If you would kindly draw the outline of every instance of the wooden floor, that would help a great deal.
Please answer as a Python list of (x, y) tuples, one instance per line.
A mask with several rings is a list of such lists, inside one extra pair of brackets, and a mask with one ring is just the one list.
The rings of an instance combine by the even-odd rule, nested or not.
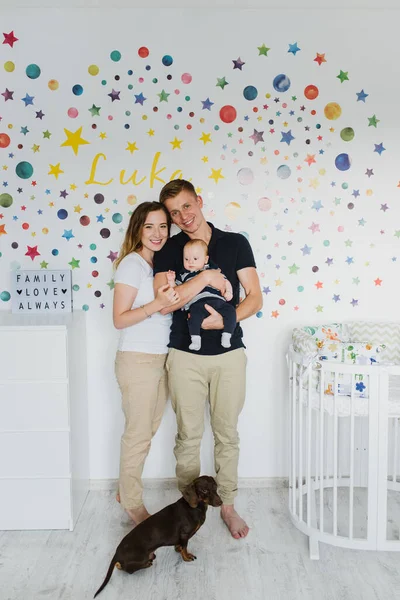
[[(154, 567), (131, 575), (115, 570), (109, 584), (99, 597), (100, 600), (300, 600), (347, 600), (388, 600), (400, 598), (400, 553), (358, 552), (320, 545), (320, 562), (309, 561), (307, 539), (292, 526), (288, 515), (286, 489), (245, 489), (240, 491), (236, 505), (252, 529), (246, 540), (236, 541), (230, 537), (220, 518), (218, 509), (209, 509), (207, 521), (189, 544), (189, 550), (197, 556), (195, 563), (185, 563), (173, 548), (158, 549)], [(0, 532), (0, 600), (83, 600), (91, 598), (102, 582), (117, 544), (130, 529), (129, 522), (114, 498), (114, 493), (96, 491), (89, 494), (75, 531)], [(164, 490), (146, 490), (147, 507), (153, 512), (176, 500), (178, 495), (174, 489)]]

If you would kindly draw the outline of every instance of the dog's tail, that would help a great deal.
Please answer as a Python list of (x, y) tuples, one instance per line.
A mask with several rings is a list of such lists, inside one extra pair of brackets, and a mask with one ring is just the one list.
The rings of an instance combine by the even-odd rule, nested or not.
[(108, 583), (110, 579), (115, 566), (117, 562), (116, 557), (116, 553), (111, 561), (111, 562), (107, 573), (105, 579), (100, 587), (97, 591), (94, 596), (94, 598), (105, 588)]

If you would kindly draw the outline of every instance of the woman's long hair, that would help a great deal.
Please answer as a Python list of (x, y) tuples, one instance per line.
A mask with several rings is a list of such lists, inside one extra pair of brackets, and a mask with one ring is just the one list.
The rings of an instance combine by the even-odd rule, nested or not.
[(141, 242), (143, 227), (150, 212), (162, 211), (165, 213), (168, 230), (168, 237), (170, 234), (171, 220), (167, 210), (160, 202), (143, 202), (136, 208), (131, 216), (125, 236), (118, 257), (114, 262), (114, 268), (117, 268), (124, 257), (133, 252), (139, 251), (142, 247), (142, 242)]

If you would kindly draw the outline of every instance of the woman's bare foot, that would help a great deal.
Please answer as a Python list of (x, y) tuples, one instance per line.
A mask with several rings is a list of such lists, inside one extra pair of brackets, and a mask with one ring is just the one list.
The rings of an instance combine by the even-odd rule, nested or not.
[(116, 500), (119, 504), (120, 502), (120, 496), (119, 492), (117, 492), (116, 496)]
[(126, 513), (127, 513), (134, 523), (136, 525), (147, 519), (150, 515), (145, 507), (142, 505), (140, 508), (136, 509), (126, 509)]
[(225, 523), (229, 530), (232, 536), (236, 539), (238, 539), (246, 537), (249, 531), (249, 528), (245, 522), (238, 514), (235, 509), (233, 505), (226, 505), (224, 504), (221, 509), (221, 517)]

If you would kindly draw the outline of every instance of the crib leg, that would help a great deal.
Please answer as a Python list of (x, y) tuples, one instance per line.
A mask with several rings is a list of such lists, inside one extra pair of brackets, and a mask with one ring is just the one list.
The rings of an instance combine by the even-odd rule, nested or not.
[(309, 551), (310, 559), (313, 560), (319, 560), (320, 557), (319, 552), (319, 543), (317, 539), (313, 536), (309, 536)]
[[(319, 560), (319, 544), (317, 539), (313, 536), (309, 536), (309, 552), (311, 560)], [(317, 529), (317, 513), (315, 492), (316, 491), (312, 490), (311, 494), (311, 524), (314, 529)]]

